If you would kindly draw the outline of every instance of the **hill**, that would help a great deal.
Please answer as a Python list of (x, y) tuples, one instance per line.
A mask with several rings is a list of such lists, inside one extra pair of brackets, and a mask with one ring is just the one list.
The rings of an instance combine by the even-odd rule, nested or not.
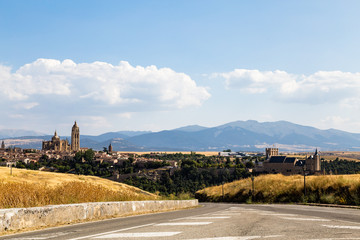
[[(112, 142), (113, 150), (118, 151), (221, 151), (225, 149), (230, 149), (234, 151), (263, 151), (264, 148), (275, 145), (280, 151), (299, 152), (313, 151), (316, 147), (323, 151), (359, 151), (360, 147), (360, 134), (347, 132), (333, 129), (323, 130), (312, 127), (300, 125), (285, 121), (269, 122), (259, 122), (252, 120), (247, 121), (237, 121), (214, 127), (208, 128), (196, 125), (187, 126), (171, 130), (166, 130), (158, 132), (134, 131), (130, 131), (108, 132), (97, 136), (81, 135), (80, 140), (81, 147), (92, 148), (96, 150), (101, 150)], [(45, 136), (32, 136), (11, 138), (5, 139), (5, 144), (25, 148), (30, 148), (41, 149), (41, 141), (51, 139), (50, 135)], [(71, 139), (68, 136), (61, 137)]]
[[(240, 180), (225, 184), (222, 186), (216, 186), (203, 189), (198, 191), (195, 196), (202, 201), (214, 201), (237, 202), (282, 203), (307, 202), (312, 203), (341, 204), (356, 205), (360, 205), (360, 178), (360, 174), (344, 175), (307, 176), (306, 180), (306, 188), (307, 194), (304, 198), (304, 187), (303, 176), (298, 175), (288, 176), (270, 174), (255, 177), (254, 182), (254, 192), (252, 192), (252, 182), (250, 178)], [(224, 196), (222, 193), (224, 190)]]
[(9, 138), (19, 137), (26, 136), (40, 136), (45, 134), (43, 134), (38, 132), (26, 130), (16, 129), (1, 129), (0, 132), (0, 139)]
[(128, 185), (93, 176), (88, 176), (36, 171), (12, 168), (13, 174), (10, 176), (10, 169), (5, 167), (0, 167), (0, 208), (29, 207), (57, 204), (63, 204), (87, 202), (117, 201), (132, 200), (154, 200), (158, 196)]
[(211, 128), (201, 129), (197, 131), (188, 131), (174, 130), (145, 134), (126, 139), (136, 145), (155, 150), (168, 149), (176, 150), (181, 149), (189, 151), (220, 151), (224, 149), (231, 149), (237, 151), (263, 151), (264, 147), (275, 145), (280, 148), (280, 151), (312, 151), (315, 147), (319, 148), (323, 151), (338, 150), (355, 151), (359, 149), (360, 143), (360, 134), (350, 133), (333, 129), (327, 130), (322, 130), (311, 127), (296, 124), (284, 121), (259, 123), (261, 122), (251, 120), (247, 121), (237, 121)]

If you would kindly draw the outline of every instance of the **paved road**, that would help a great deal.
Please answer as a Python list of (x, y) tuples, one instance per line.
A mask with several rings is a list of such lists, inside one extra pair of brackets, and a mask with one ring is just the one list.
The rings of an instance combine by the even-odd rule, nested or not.
[(102, 239), (139, 239), (160, 240), (164, 239), (213, 240), (283, 239), (312, 240), (334, 240), (338, 239), (345, 240), (360, 239), (360, 210), (292, 205), (253, 205), (231, 204), (218, 204), (206, 203), (204, 207), (188, 210), (129, 217), (75, 225), (4, 237), (0, 237), (0, 240), (4, 239), (41, 240), (49, 239), (72, 240), (89, 239), (93, 240)]

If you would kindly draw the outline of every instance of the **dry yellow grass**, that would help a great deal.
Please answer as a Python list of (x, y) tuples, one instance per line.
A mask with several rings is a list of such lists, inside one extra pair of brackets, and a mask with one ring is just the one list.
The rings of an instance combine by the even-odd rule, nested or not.
[[(350, 204), (360, 204), (360, 174), (347, 175), (306, 176), (306, 188), (308, 193), (304, 200), (303, 191), (303, 176), (298, 175), (288, 176), (284, 176), (280, 174), (270, 174), (255, 177), (254, 184), (255, 182), (254, 200), (260, 202), (300, 202), (305, 201), (327, 203)], [(224, 193), (224, 200), (222, 197), (222, 186), (217, 186), (211, 187), (198, 191), (196, 196), (202, 200), (213, 201), (235, 201), (242, 202), (251, 201), (252, 191), (252, 187), (251, 178), (244, 179), (223, 185)]]
[(10, 168), (0, 167), (0, 208), (19, 207), (27, 207), (40, 206), (52, 204), (61, 204), (87, 202), (104, 201), (144, 200), (152, 200), (157, 198), (157, 196), (143, 191), (135, 187), (120, 183), (115, 182), (97, 177), (57, 173), (46, 172), (18, 169), (13, 168), (12, 176), (10, 173)]

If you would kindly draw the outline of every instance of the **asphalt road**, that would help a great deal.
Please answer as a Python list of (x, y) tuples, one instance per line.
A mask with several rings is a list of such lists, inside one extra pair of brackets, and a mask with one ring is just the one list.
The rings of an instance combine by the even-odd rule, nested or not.
[(360, 239), (360, 210), (354, 209), (333, 208), (293, 205), (254, 205), (232, 204), (220, 204), (206, 203), (203, 207), (193, 209), (171, 212), (128, 217), (74, 225), (2, 237), (0, 239), (36, 240), (55, 239), (66, 240), (95, 239), (139, 239), (160, 240), (164, 239), (213, 240), (219, 240), (278, 239), (286, 239), (313, 240), (317, 239), (328, 240), (345, 240)]

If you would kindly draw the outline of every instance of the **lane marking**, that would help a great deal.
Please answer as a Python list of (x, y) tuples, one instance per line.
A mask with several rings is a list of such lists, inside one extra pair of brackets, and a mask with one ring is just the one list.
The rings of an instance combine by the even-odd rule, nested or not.
[[(309, 206), (298, 206), (284, 205), (280, 207), (275, 205), (270, 206), (275, 210), (282, 209), (289, 209), (298, 211), (302, 211), (305, 209), (312, 212), (318, 212), (335, 214), (348, 215), (352, 215), (360, 216), (360, 213), (354, 212), (352, 211), (355, 209), (333, 208), (331, 210), (327, 210), (327, 209), (323, 207)], [(261, 206), (268, 206), (266, 205), (258, 205)]]
[(221, 213), (211, 214), (215, 216), (222, 215), (239, 215), (244, 213), (234, 213), (228, 212), (226, 213)]
[(56, 232), (58, 233), (41, 234), (37, 236), (33, 237), (14, 238), (11, 239), (14, 240), (42, 240), (46, 239), (55, 238), (62, 236), (67, 235), (73, 232)]
[(127, 228), (117, 230), (106, 232), (101, 233), (97, 234), (89, 235), (81, 237), (69, 239), (70, 240), (77, 240), (82, 239), (91, 238), (99, 236), (106, 234), (108, 234), (124, 231), (130, 230), (143, 227), (150, 226), (154, 225), (154, 223), (150, 223), (150, 224), (141, 225)]
[(167, 237), (176, 235), (182, 233), (180, 232), (143, 232), (141, 233), (115, 233), (94, 237), (94, 239), (111, 238), (131, 238), (148, 237)]
[(248, 240), (262, 238), (276, 238), (284, 236), (285, 235), (270, 235), (266, 236), (233, 236), (221, 237), (209, 238), (205, 238), (189, 239), (190, 240)]
[(209, 238), (205, 238), (189, 239), (192, 240), (249, 240), (254, 239), (261, 238), (261, 236), (246, 236), (242, 237), (221, 237)]
[(189, 219), (196, 220), (207, 219), (227, 219), (231, 217), (229, 216), (209, 216), (207, 217), (190, 217), (185, 219)]
[(260, 215), (271, 216), (299, 216), (296, 214), (288, 214), (274, 213), (260, 213)]
[(51, 238), (52, 237), (29, 237), (31, 238), (27, 237), (25, 238), (14, 238), (11, 240), (39, 240)]
[(281, 219), (290, 220), (306, 221), (332, 221), (328, 219), (312, 218), (297, 218), (285, 217), (281, 217)]
[(355, 237), (351, 237), (349, 238), (328, 238), (314, 239), (306, 239), (309, 240), (355, 240), (360, 239), (360, 238)]
[(213, 223), (214, 222), (176, 222), (178, 223), (174, 222), (170, 222), (172, 223), (162, 223), (154, 225), (156, 226), (182, 226), (201, 225), (205, 225)]
[(334, 225), (322, 225), (322, 226), (330, 228), (341, 229), (353, 229), (360, 230), (360, 226), (350, 226)]

